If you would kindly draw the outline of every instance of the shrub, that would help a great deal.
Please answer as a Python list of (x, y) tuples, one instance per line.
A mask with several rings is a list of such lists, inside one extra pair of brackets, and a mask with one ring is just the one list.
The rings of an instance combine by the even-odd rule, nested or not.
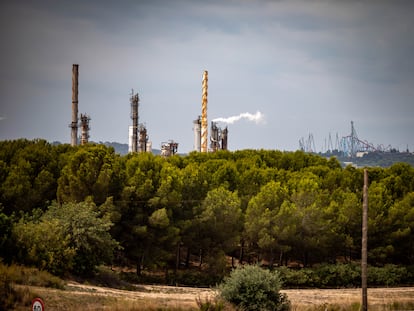
[(404, 267), (400, 267), (392, 264), (388, 264), (383, 267), (368, 267), (368, 284), (372, 286), (392, 286), (401, 285), (401, 280), (403, 280), (405, 275), (407, 275), (407, 269)]
[[(63, 285), (63, 281), (58, 282), (59, 279), (54, 277), (47, 273), (40, 272), (35, 269), (26, 268), (14, 265), (8, 267), (0, 262), (0, 310), (14, 310), (18, 306), (23, 306), (25, 309), (29, 308), (32, 299), (38, 295), (30, 290), (28, 287), (17, 287), (13, 284), (18, 284), (33, 285), (47, 286), (43, 283), (46, 283), (54, 287), (58, 287), (57, 282)], [(40, 275), (40, 281), (38, 278)]]
[(240, 267), (232, 271), (229, 277), (225, 278), (218, 288), (220, 296), (225, 300), (235, 305), (237, 308), (248, 311), (253, 310), (272, 310), (282, 311), (290, 309), (290, 303), (285, 294), (280, 294), (281, 282), (278, 272), (270, 272), (269, 270), (265, 270), (257, 266), (250, 266)]
[(225, 310), (225, 306), (223, 301), (220, 300), (207, 298), (203, 300), (200, 296), (196, 300), (196, 301), (199, 311), (221, 311)]
[(53, 275), (46, 271), (39, 271), (38, 269), (34, 268), (27, 267), (15, 265), (14, 264), (9, 266), (0, 263), (0, 274), (6, 279), (15, 284), (35, 286), (52, 287), (50, 288), (64, 289), (66, 283), (61, 279)]

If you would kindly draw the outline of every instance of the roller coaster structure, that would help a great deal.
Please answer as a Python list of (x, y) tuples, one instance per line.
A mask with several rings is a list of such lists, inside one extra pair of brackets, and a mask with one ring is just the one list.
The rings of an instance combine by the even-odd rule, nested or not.
[[(343, 156), (352, 158), (357, 156), (357, 153), (364, 152), (389, 152), (392, 148), (390, 145), (386, 147), (383, 145), (374, 146), (373, 144), (359, 138), (355, 129), (353, 120), (351, 122), (351, 132), (348, 136), (343, 136), (339, 141), (337, 134), (335, 149), (337, 150), (330, 150), (326, 152), (331, 153), (337, 151)], [(312, 134), (309, 134), (308, 140), (301, 138), (299, 141), (300, 150), (307, 152), (316, 153), (314, 139)], [(332, 140), (329, 134), (328, 149), (332, 148)]]

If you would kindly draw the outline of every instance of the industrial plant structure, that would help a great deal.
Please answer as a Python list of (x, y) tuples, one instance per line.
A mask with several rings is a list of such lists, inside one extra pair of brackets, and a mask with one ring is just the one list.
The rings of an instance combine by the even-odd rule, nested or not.
[(78, 85), (79, 65), (77, 64), (73, 64), (72, 69), (72, 121), (70, 125), (71, 131), (71, 145), (73, 146), (77, 146), (78, 142), (78, 136), (77, 138), (78, 132)]
[(169, 157), (170, 156), (175, 155), (178, 149), (178, 143), (172, 140), (171, 140), (167, 142), (163, 142), (161, 145), (161, 156), (165, 157)]
[(130, 99), (131, 107), (132, 130), (132, 133), (130, 133), (130, 135), (132, 134), (132, 136), (130, 140), (131, 144), (130, 143), (131, 148), (131, 152), (137, 152), (138, 150), (138, 113), (139, 97), (137, 92), (135, 95), (133, 90), (132, 90)]
[(201, 116), (197, 116), (199, 117), (197, 119), (193, 121), (194, 140), (194, 150), (198, 152), (202, 151), (201, 150)]
[(201, 152), (207, 152), (208, 150), (208, 131), (207, 127), (208, 127), (207, 115), (208, 93), (208, 71), (205, 70), (203, 74), (202, 85), (202, 104), (201, 125)]
[(90, 128), (89, 124), (90, 118), (89, 116), (85, 114), (81, 114), (80, 121), (81, 119), (81, 145), (84, 145), (88, 143), (89, 137), (89, 132)]
[(211, 142), (210, 147), (212, 152), (215, 152), (219, 150), (227, 150), (227, 139), (228, 131), (227, 126), (223, 131), (222, 129), (218, 127), (216, 122), (211, 122), (211, 133), (210, 138)]
[[(129, 152), (152, 152), (152, 144), (149, 140), (146, 127), (143, 123), (139, 124), (139, 95), (132, 90), (130, 98), (132, 124), (129, 128)], [(78, 88), (79, 64), (73, 64), (72, 71), (72, 121), (69, 126), (71, 129), (71, 146), (77, 146), (79, 140), (82, 145), (87, 144), (89, 140), (90, 123), (90, 116), (81, 113), (80, 120), (81, 135), (78, 139)], [(208, 122), (207, 115), (208, 93), (208, 71), (204, 70), (202, 80), (202, 102), (201, 113), (196, 120), (193, 121), (194, 129), (194, 150), (201, 152), (208, 152)], [(221, 129), (216, 122), (211, 122), (210, 151), (215, 152), (219, 150), (227, 150), (228, 144), (228, 128)], [(168, 140), (170, 141), (161, 143), (161, 155), (167, 157), (176, 154), (178, 149), (178, 143), (173, 140)]]
[[(72, 67), (72, 121), (69, 126), (71, 129), (71, 146), (78, 146), (78, 126), (79, 128), (78, 119), (78, 94), (79, 64), (73, 64)], [(85, 114), (81, 114), (80, 118), (81, 122), (80, 126), (81, 128), (81, 134), (80, 139), (81, 145), (87, 144), (89, 140), (89, 133), (90, 127), (89, 125), (90, 117)]]
[(131, 107), (131, 114), (132, 124), (129, 128), (129, 145), (128, 152), (152, 152), (152, 144), (149, 140), (146, 127), (143, 123), (139, 124), (139, 95), (132, 90), (130, 99)]

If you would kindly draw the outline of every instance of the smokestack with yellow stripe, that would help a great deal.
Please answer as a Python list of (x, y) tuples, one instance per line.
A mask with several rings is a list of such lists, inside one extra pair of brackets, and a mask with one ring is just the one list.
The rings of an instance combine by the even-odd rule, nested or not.
[(201, 152), (207, 152), (208, 150), (208, 131), (207, 110), (207, 105), (208, 99), (207, 101), (208, 91), (208, 71), (205, 70), (203, 74), (202, 87), (202, 104), (201, 125)]

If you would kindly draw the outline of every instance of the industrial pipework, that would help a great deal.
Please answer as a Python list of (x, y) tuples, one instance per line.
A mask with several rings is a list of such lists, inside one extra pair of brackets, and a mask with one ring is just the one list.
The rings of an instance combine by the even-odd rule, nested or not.
[(161, 156), (165, 157), (169, 157), (170, 156), (175, 155), (178, 149), (178, 143), (172, 140), (167, 141), (169, 142), (163, 142), (161, 145)]
[(212, 152), (217, 152), (220, 148), (220, 138), (219, 129), (216, 122), (211, 122), (211, 130), (210, 139), (211, 141), (210, 148)]
[(138, 152), (145, 152), (147, 151), (147, 147), (148, 139), (147, 130), (144, 124), (140, 124), (139, 127), (139, 139)]
[(73, 146), (77, 146), (78, 142), (78, 109), (78, 69), (79, 65), (77, 64), (73, 64), (72, 71), (72, 121), (70, 125), (69, 126), (71, 129), (71, 145)]
[(226, 150), (228, 149), (227, 144), (228, 146), (228, 130), (227, 126), (223, 131), (220, 127), (219, 128), (216, 122), (212, 121), (211, 124), (211, 132), (210, 139), (211, 141), (210, 148), (212, 152), (216, 152), (219, 150)]
[(139, 97), (137, 92), (135, 95), (133, 89), (130, 97), (131, 107), (132, 130), (131, 153), (132, 152), (137, 152), (138, 150), (138, 111)]
[(208, 150), (208, 131), (207, 110), (207, 102), (208, 102), (207, 98), (208, 94), (208, 71), (204, 71), (203, 75), (202, 86), (202, 105), (201, 126), (201, 152), (207, 152)]
[(88, 143), (89, 137), (89, 132), (90, 128), (89, 125), (90, 117), (85, 114), (82, 114), (82, 112), (80, 117), (81, 123), (81, 145), (84, 145)]

